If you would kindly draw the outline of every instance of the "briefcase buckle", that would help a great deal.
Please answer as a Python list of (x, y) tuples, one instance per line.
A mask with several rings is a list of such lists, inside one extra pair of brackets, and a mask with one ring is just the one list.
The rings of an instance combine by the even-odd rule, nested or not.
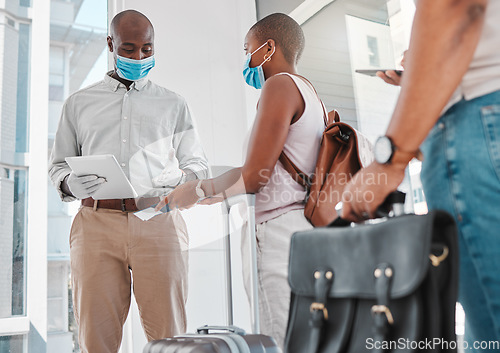
[(310, 307), (310, 312), (319, 311), (321, 310), (323, 313), (324, 319), (327, 320), (328, 320), (328, 311), (324, 304), (324, 303), (313, 302)]
[(390, 325), (391, 325), (395, 322), (394, 321), (392, 314), (390, 310), (387, 306), (383, 305), (373, 305), (371, 309), (372, 315), (379, 314), (385, 314), (387, 320)]

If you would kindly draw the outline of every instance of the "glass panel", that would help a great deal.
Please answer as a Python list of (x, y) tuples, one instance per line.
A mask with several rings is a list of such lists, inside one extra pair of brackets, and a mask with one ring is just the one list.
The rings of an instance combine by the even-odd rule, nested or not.
[[(25, 243), (26, 239), (26, 219), (28, 168), (25, 161), (25, 155), (29, 150), (29, 94), (30, 88), (31, 18), (26, 8), (32, 3), (28, 1), (8, 1), (0, 3), (0, 10), (12, 15), (0, 17), (0, 28), (2, 28), (0, 39), (0, 45), (10, 50), (4, 50), (0, 56), (0, 81), (4, 83), (0, 88), (0, 103), (3, 111), (0, 117), (0, 270), (0, 318), (7, 318), (26, 314), (26, 265), (25, 261), (26, 251)], [(0, 353), (4, 351), (1, 347), (7, 347), (12, 343), (16, 348), (16, 339), (2, 338), (0, 342)]]
[(50, 57), (49, 70), (51, 75), (53, 74), (64, 75), (65, 67), (65, 51), (63, 47), (51, 46), (50, 51)]
[(54, 101), (62, 101), (64, 96), (64, 85), (62, 84), (52, 84), (52, 81), (62, 81), (63, 77), (62, 76), (56, 77), (58, 76), (51, 75), (50, 78), (51, 83), (49, 86), (49, 100)]
[(368, 36), (367, 37), (368, 53), (370, 66), (371, 65), (379, 68), (380, 62), (378, 48), (378, 41), (376, 37)]
[(12, 50), (6, 50), (0, 58), (0, 80), (4, 83), (0, 91), (2, 110), (0, 134), (0, 140), (1, 162), (12, 164), (17, 164), (15, 154), (28, 152), (28, 126), (29, 122), (28, 111), (29, 102), (28, 98), (29, 94), (29, 71), (31, 26), (23, 23), (19, 23), (14, 26), (4, 26), (8, 19), (4, 16), (0, 21), (3, 26), (2, 42), (0, 43), (3, 47), (16, 48)]
[(5, 318), (13, 316), (25, 314), (25, 248), (26, 212), (27, 172), (24, 170), (18, 170), (3, 168), (0, 178), (0, 196), (2, 207), (0, 229), (0, 318)]
[(4, 353), (23, 353), (24, 340), (24, 336), (0, 336), (0, 352)]
[(11, 170), (6, 168), (2, 168), (2, 174), (0, 177), (0, 195), (2, 210), (0, 215), (1, 219), (0, 228), (0, 318), (4, 318), (12, 316), (12, 280), (13, 248), (13, 233), (14, 185), (13, 174)]
[[(51, 44), (50, 51), (49, 112), (49, 149), (52, 145), (51, 137), (55, 135), (64, 100), (71, 94), (80, 89), (102, 79), (107, 70), (106, 40), (107, 36), (107, 1), (96, 0), (63, 1), (51, 0), (50, 34)], [(68, 203), (62, 203), (54, 187), (49, 187), (48, 208), (48, 321), (49, 331), (69, 331), (74, 333), (73, 346), (58, 347), (62, 351), (79, 351), (76, 332), (77, 328), (73, 313), (70, 283), (69, 264), (69, 252), (68, 239), (71, 225), (71, 221), (79, 206), (78, 202)]]
[(30, 41), (31, 29), (30, 25), (19, 23), (19, 44), (17, 82), (17, 112), (16, 135), (16, 151), (21, 153), (28, 152), (28, 130), (29, 82), (29, 71), (30, 49)]
[(53, 298), (48, 300), (48, 318), (47, 320), (48, 324), (47, 328), (49, 332), (60, 331), (67, 331), (68, 327), (65, 327), (65, 322), (66, 308), (64, 308), (64, 304), (62, 298), (58, 299)]
[(62, 265), (55, 261), (49, 264), (48, 269), (48, 285), (47, 292), (48, 298), (62, 298), (64, 289), (67, 293), (67, 284), (68, 278), (65, 278), (65, 272)]
[(26, 251), (25, 247), (26, 235), (26, 227), (27, 219), (26, 215), (27, 207), (27, 191), (28, 173), (24, 170), (16, 170), (14, 176), (14, 187), (13, 232), (13, 269), (12, 292), (12, 315), (25, 315), (25, 268), (25, 257)]
[(52, 332), (56, 331), (61, 332), (68, 331), (68, 287), (69, 279), (68, 272), (69, 264), (65, 261), (50, 261), (48, 265), (48, 286), (47, 290), (48, 300), (48, 330)]
[(64, 75), (56, 74), (50, 74), (49, 77), (49, 84), (52, 86), (59, 86), (63, 87), (64, 85)]

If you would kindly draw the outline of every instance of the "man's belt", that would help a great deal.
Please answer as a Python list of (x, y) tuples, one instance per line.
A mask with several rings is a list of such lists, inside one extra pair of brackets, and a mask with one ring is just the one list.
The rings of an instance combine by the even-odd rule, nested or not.
[[(139, 210), (135, 202), (135, 198), (119, 199), (112, 199), (94, 200), (93, 198), (89, 197), (90, 198), (82, 199), (82, 206), (93, 207), (94, 209), (101, 208), (117, 210), (120, 210), (124, 212), (134, 212)], [(158, 198), (155, 199), (158, 200)]]

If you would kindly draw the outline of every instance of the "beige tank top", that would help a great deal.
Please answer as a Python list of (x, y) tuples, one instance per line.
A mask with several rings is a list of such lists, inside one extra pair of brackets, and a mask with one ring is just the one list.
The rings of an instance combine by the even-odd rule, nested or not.
[[(324, 122), (324, 108), (312, 86), (303, 79), (297, 76), (286, 73), (282, 73), (278, 75), (287, 75), (293, 80), (302, 96), (305, 103), (304, 112), (298, 120), (289, 126), (289, 131), (284, 147), (284, 152), (299, 169), (310, 175), (314, 173), (322, 135), (325, 127)], [(304, 187), (297, 183), (283, 167), (280, 161), (278, 161), (267, 185), (256, 194), (256, 201), (255, 214), (257, 223), (261, 223), (277, 217), (289, 211), (304, 208), (306, 193)]]

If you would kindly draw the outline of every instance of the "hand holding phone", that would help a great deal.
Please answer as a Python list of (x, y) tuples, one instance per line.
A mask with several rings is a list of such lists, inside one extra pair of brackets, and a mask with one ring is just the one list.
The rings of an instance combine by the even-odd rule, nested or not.
[(372, 70), (355, 70), (356, 73), (358, 73), (380, 78), (391, 85), (400, 86), (401, 79), (402, 73), (403, 75), (403, 70), (389, 69), (374, 69), (376, 70), (370, 69)]
[(359, 69), (354, 71), (357, 73), (363, 74), (374, 77), (377, 76), (377, 72), (382, 72), (384, 73), (392, 71), (395, 72), (396, 75), (401, 76), (403, 72), (403, 70), (391, 69)]

